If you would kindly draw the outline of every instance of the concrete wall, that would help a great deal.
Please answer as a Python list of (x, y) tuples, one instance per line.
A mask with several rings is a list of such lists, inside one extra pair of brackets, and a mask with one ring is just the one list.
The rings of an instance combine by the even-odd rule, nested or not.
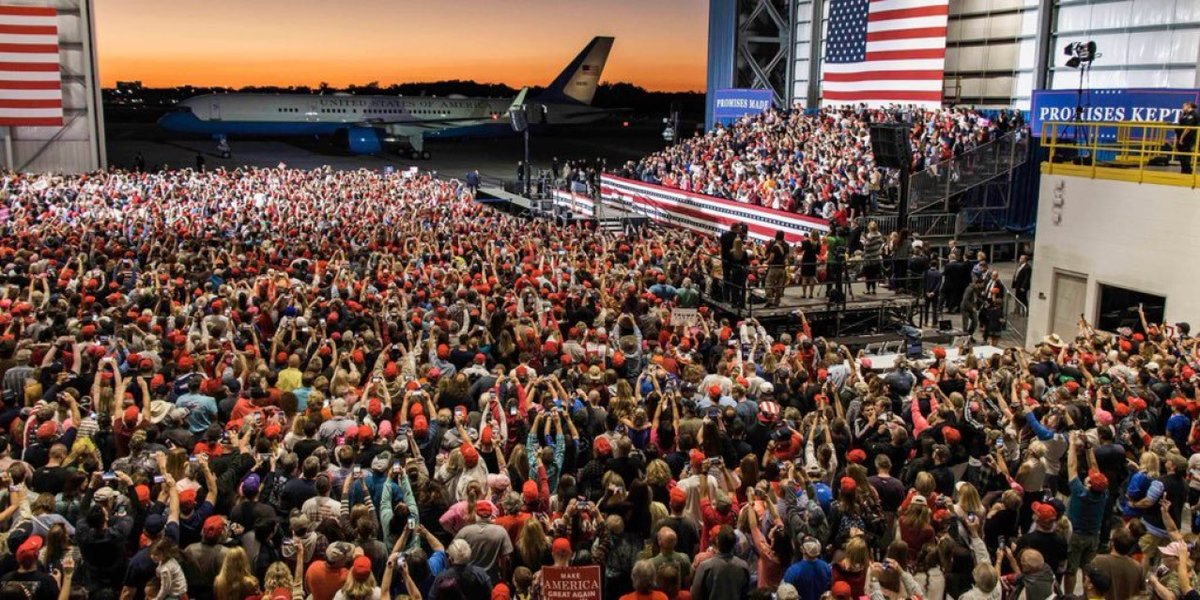
[[(1042, 175), (1026, 343), (1034, 345), (1050, 332), (1055, 293), (1055, 270), (1086, 277), (1086, 300), (1081, 310), (1094, 324), (1098, 309), (1100, 284), (1113, 285), (1166, 297), (1165, 321), (1200, 324), (1200, 190), (1179, 187), (1132, 183), (1054, 175)], [(1053, 331), (1067, 339), (1073, 339), (1076, 331)]]

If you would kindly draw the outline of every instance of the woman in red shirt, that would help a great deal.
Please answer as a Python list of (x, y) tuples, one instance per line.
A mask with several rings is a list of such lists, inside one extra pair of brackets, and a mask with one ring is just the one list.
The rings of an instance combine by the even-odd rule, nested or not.
[(902, 512), (898, 521), (900, 536), (908, 546), (907, 567), (912, 568), (925, 544), (932, 541), (936, 535), (931, 523), (931, 513), (924, 496), (916, 495)]

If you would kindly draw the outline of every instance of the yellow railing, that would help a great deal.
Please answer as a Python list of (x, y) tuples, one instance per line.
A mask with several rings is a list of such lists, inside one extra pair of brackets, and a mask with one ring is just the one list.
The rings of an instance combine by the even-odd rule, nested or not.
[[(1097, 122), (1047, 121), (1042, 124), (1041, 146), (1048, 149), (1050, 159), (1042, 164), (1042, 173), (1086, 177), (1197, 188), (1200, 184), (1200, 175), (1195, 168), (1200, 161), (1200, 151), (1194, 141), (1188, 149), (1180, 148), (1177, 143), (1181, 135), (1188, 131), (1193, 138), (1200, 136), (1200, 127), (1185, 127), (1159, 122)], [(1193, 168), (1183, 169), (1180, 161), (1187, 161)]]

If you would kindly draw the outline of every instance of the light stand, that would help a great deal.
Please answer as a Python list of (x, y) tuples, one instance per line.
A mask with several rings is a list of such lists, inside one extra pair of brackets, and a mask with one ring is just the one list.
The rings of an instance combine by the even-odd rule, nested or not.
[(541, 104), (533, 105), (526, 103), (512, 107), (509, 112), (510, 122), (514, 131), (523, 134), (524, 142), (524, 168), (522, 184), (522, 193), (527, 199), (530, 195), (530, 185), (533, 174), (532, 166), (530, 162), (530, 108), (536, 108), (540, 113), (542, 123), (546, 122), (546, 106)]
[(1083, 117), (1084, 107), (1083, 103), (1084, 81), (1095, 59), (1101, 55), (1097, 52), (1097, 44), (1093, 41), (1068, 43), (1064, 48), (1064, 54), (1070, 57), (1066, 63), (1067, 67), (1079, 70), (1079, 80), (1076, 92), (1076, 105), (1072, 121), (1073, 138), (1076, 148), (1076, 154), (1074, 160), (1075, 164), (1088, 164), (1096, 158), (1085, 154), (1090, 135), (1088, 129), (1083, 123)]

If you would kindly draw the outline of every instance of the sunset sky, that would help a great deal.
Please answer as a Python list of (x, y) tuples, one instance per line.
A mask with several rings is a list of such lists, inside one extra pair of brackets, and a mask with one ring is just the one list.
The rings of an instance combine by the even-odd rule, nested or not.
[(700, 0), (221, 0), (104, 0), (95, 4), (101, 83), (108, 88), (120, 80), (140, 80), (147, 86), (204, 85), (316, 85), (323, 80), (337, 86), (378, 81), (382, 84), (453, 79), (503, 83), (513, 86), (548, 84), (594, 35), (612, 35), (617, 39), (602, 77), (603, 82), (629, 81), (650, 89), (669, 91), (700, 90), (704, 88), (708, 1)]

